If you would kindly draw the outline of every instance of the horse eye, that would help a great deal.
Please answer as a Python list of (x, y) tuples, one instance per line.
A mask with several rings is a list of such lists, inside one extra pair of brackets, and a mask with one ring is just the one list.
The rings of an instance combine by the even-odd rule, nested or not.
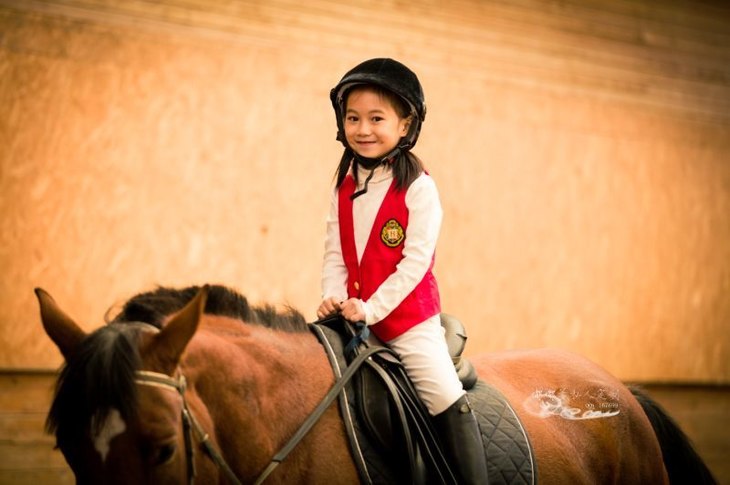
[(159, 466), (164, 464), (170, 461), (173, 457), (176, 451), (176, 445), (171, 443), (159, 446), (156, 450), (151, 457), (151, 463), (155, 466)]
[(159, 450), (157, 450), (157, 458), (155, 461), (155, 465), (163, 465), (172, 459), (175, 454), (176, 447), (173, 443), (165, 445), (160, 446)]

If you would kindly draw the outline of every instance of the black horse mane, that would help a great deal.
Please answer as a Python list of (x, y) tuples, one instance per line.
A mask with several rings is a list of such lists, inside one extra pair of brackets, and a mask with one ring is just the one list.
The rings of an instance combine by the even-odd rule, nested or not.
[[(204, 312), (209, 314), (229, 317), (279, 330), (291, 332), (307, 332), (307, 325), (305, 319), (299, 312), (288, 306), (283, 312), (279, 312), (271, 305), (251, 306), (244, 296), (229, 288), (219, 285), (210, 285), (207, 300)], [(191, 286), (186, 288), (179, 289), (166, 287), (159, 287), (155, 290), (139, 294), (129, 300), (124, 306), (121, 312), (113, 319), (111, 323), (126, 322), (141, 322), (148, 323), (160, 328), (166, 317), (182, 309), (200, 290), (200, 286)]]
[[(137, 404), (135, 374), (142, 364), (137, 346), (142, 322), (161, 328), (166, 318), (184, 307), (197, 293), (200, 287), (192, 286), (181, 289), (159, 287), (155, 290), (138, 294), (125, 303), (120, 313), (108, 324), (98, 329), (81, 342), (73, 357), (64, 366), (57, 381), (55, 394), (46, 423), (47, 432), (56, 434), (58, 447), (64, 448), (64, 444), (78, 443), (89, 431), (98, 432), (113, 408), (118, 410), (124, 420), (134, 417)], [(271, 305), (251, 306), (246, 298), (229, 288), (216, 285), (210, 287), (204, 313), (235, 318), (247, 323), (255, 324), (289, 332), (307, 332), (306, 320), (300, 313), (289, 307), (280, 313)]]

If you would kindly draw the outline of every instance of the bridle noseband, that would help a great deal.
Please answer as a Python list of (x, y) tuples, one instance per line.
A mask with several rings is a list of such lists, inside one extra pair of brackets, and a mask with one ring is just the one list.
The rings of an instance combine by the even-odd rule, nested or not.
[(232, 483), (240, 485), (240, 481), (220, 453), (211, 442), (209, 436), (202, 428), (189, 409), (185, 396), (187, 385), (186, 379), (182, 373), (178, 373), (179, 377), (177, 379), (165, 374), (150, 371), (140, 370), (136, 372), (135, 383), (142, 385), (150, 386), (175, 391), (180, 395), (182, 400), (182, 418), (186, 460), (187, 464), (188, 482), (193, 485), (196, 473), (194, 459), (193, 432), (211, 458), (226, 474)]

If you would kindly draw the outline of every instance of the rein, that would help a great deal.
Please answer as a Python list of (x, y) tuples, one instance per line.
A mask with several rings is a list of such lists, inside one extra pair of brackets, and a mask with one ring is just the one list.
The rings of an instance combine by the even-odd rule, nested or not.
[(371, 357), (377, 353), (391, 350), (381, 347), (369, 347), (357, 356), (347, 368), (340, 379), (338, 379), (330, 390), (283, 448), (274, 456), (269, 464), (254, 483), (254, 485), (260, 485), (300, 442), (322, 416), (326, 410), (338, 396), (360, 367)]

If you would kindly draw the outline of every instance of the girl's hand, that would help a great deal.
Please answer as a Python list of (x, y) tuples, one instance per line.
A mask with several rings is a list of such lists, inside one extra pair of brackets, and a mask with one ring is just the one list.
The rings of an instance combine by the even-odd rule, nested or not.
[(341, 310), (340, 303), (336, 298), (331, 297), (322, 301), (317, 311), (317, 316), (321, 319), (338, 312)]
[(347, 320), (351, 322), (365, 321), (365, 315), (362, 307), (362, 303), (359, 299), (355, 298), (351, 298), (339, 304), (340, 310), (341, 315)]

